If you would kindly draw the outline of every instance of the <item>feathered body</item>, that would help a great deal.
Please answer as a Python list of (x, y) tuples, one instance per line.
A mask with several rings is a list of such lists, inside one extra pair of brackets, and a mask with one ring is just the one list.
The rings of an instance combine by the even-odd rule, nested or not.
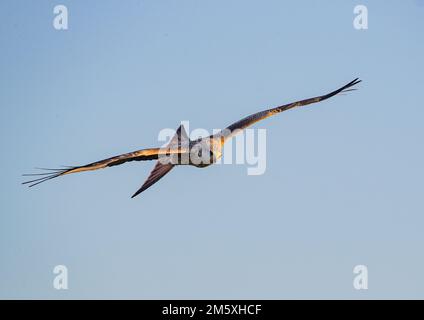
[(26, 176), (42, 176), (36, 179), (24, 182), (23, 184), (29, 184), (30, 187), (60, 176), (85, 171), (90, 171), (122, 164), (131, 161), (157, 160), (156, 164), (146, 181), (141, 187), (132, 197), (134, 197), (142, 192), (158, 181), (174, 167), (178, 165), (189, 165), (201, 168), (208, 167), (222, 157), (223, 146), (226, 141), (242, 130), (257, 122), (282, 112), (290, 109), (315, 103), (325, 100), (340, 93), (355, 90), (350, 88), (362, 81), (355, 79), (342, 87), (325, 95), (298, 101), (262, 111), (256, 113), (246, 117), (232, 124), (217, 134), (195, 140), (190, 140), (183, 126), (178, 127), (175, 135), (165, 147), (161, 148), (156, 148), (144, 149), (116, 156), (82, 166), (68, 167), (61, 169), (44, 169), (51, 172), (35, 174), (26, 174)]

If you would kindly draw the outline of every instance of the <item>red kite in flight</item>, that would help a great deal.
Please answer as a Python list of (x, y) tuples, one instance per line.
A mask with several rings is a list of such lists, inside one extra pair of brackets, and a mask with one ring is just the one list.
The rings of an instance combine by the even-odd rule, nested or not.
[(217, 134), (195, 140), (190, 140), (182, 124), (166, 147), (145, 149), (123, 154), (95, 162), (86, 165), (71, 167), (66, 167), (62, 169), (50, 169), (40, 168), (50, 172), (35, 174), (26, 174), (23, 176), (42, 176), (36, 179), (24, 182), (22, 184), (27, 184), (31, 187), (46, 181), (57, 177), (79, 172), (95, 170), (118, 165), (131, 161), (157, 160), (156, 164), (144, 184), (136, 192), (132, 197), (136, 196), (154, 184), (170, 171), (175, 165), (190, 165), (198, 167), (206, 167), (214, 163), (222, 156), (223, 146), (227, 140), (242, 130), (259, 121), (290, 109), (323, 101), (340, 93), (357, 90), (350, 88), (362, 81), (357, 78), (340, 88), (325, 95), (298, 101), (266, 110), (250, 115), (232, 124)]

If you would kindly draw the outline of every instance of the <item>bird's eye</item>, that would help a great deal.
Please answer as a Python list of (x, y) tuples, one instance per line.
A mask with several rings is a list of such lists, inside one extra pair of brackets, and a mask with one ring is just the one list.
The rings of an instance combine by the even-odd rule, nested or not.
[(198, 157), (201, 158), (202, 156), (202, 149), (199, 149), (198, 153)]

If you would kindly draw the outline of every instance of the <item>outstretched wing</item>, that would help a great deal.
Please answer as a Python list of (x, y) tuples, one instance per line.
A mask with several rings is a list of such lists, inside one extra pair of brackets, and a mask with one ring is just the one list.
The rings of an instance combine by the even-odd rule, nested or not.
[(158, 148), (154, 148), (150, 149), (145, 149), (123, 154), (85, 165), (81, 166), (68, 167), (61, 169), (51, 169), (41, 168), (39, 169), (50, 171), (50, 172), (34, 174), (24, 174), (24, 176), (39, 176), (41, 177), (32, 180), (23, 182), (22, 184), (29, 184), (29, 187), (31, 187), (51, 179), (61, 176), (73, 173), (96, 170), (104, 168), (122, 164), (126, 162), (133, 161), (138, 161), (151, 160), (158, 159), (159, 155), (165, 152), (172, 154), (181, 152), (181, 148), (175, 148), (166, 150)]
[(263, 111), (253, 114), (244, 118), (243, 119), (232, 124), (228, 127), (226, 129), (222, 130), (220, 134), (225, 140), (236, 134), (238, 131), (242, 130), (259, 121), (289, 109), (323, 101), (340, 93), (345, 92), (351, 91), (357, 89), (349, 89), (353, 86), (362, 81), (357, 78), (344, 86), (336, 90), (325, 95), (298, 101)]
[[(155, 166), (151, 172), (150, 172), (149, 176), (142, 186), (133, 194), (131, 198), (133, 198), (139, 194), (147, 189), (158, 181), (171, 170), (175, 165), (169, 162), (170, 158), (167, 159), (160, 159), (156, 162)], [(168, 145), (165, 149), (168, 148), (180, 147), (190, 140), (187, 134), (183, 125), (181, 125), (177, 130), (175, 135), (170, 141)]]

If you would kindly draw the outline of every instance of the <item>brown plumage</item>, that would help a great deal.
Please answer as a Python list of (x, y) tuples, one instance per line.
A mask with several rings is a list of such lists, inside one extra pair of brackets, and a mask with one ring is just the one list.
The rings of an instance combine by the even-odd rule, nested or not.
[(341, 93), (356, 90), (351, 88), (362, 80), (355, 79), (344, 86), (327, 94), (287, 104), (255, 113), (240, 120), (232, 124), (217, 134), (212, 136), (202, 138), (194, 141), (190, 140), (183, 126), (179, 127), (175, 135), (165, 148), (158, 148), (144, 149), (116, 156), (82, 166), (68, 167), (61, 169), (51, 169), (39, 168), (50, 172), (35, 174), (26, 174), (23, 176), (39, 176), (39, 178), (23, 182), (31, 187), (54, 178), (68, 174), (86, 171), (90, 171), (122, 164), (131, 161), (158, 160), (154, 168), (145, 182), (132, 197), (136, 196), (154, 184), (170, 171), (176, 165), (190, 165), (198, 167), (205, 167), (211, 165), (222, 156), (222, 149), (225, 141), (244, 129), (259, 121), (279, 113), (290, 109), (315, 103), (322, 101)]

